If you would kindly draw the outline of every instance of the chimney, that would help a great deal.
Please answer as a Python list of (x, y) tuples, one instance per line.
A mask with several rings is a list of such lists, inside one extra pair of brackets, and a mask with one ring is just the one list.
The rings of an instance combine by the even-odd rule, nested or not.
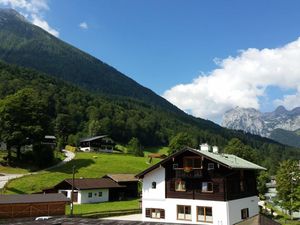
[(212, 146), (212, 149), (213, 153), (219, 153), (219, 151), (218, 146)]
[(200, 150), (202, 151), (206, 151), (211, 152), (211, 146), (206, 143), (200, 145)]

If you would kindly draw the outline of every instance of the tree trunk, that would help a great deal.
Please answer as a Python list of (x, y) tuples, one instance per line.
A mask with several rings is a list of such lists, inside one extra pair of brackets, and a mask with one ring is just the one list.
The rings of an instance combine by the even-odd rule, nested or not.
[(9, 167), (11, 164), (11, 150), (10, 146), (7, 145), (7, 163)]
[(20, 161), (21, 151), (21, 146), (17, 146), (17, 161)]

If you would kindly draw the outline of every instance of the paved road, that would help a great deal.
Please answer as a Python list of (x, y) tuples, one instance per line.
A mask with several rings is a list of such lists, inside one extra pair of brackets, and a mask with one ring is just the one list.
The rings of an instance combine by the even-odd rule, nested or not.
[[(34, 174), (36, 174), (39, 172), (33, 172), (35, 173), (19, 174), (13, 174), (1, 173), (0, 176), (0, 190), (4, 188), (4, 187), (8, 181), (13, 179)], [(51, 167), (45, 169), (43, 170), (47, 170), (51, 169), (56, 168), (72, 160), (75, 156), (76, 155), (72, 152), (66, 150), (62, 150), (64, 153), (66, 157), (64, 160), (57, 164)]]
[[(136, 221), (132, 221), (112, 220), (96, 219), (76, 218), (55, 218), (57, 219), (53, 219), (46, 221), (22, 221), (10, 223), (6, 223), (4, 224), (11, 225), (30, 225), (28, 224), (37, 225), (175, 225), (171, 223), (146, 222)], [(0, 223), (1, 225), (1, 220)]]

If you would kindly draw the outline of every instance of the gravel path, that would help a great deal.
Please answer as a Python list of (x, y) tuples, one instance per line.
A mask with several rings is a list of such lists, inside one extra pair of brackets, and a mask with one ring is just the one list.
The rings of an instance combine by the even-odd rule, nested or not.
[[(34, 174), (36, 174), (39, 172), (33, 172), (35, 173), (19, 174), (13, 174), (1, 173), (0, 176), (0, 190), (3, 189), (8, 181), (14, 179)], [(64, 153), (66, 157), (64, 160), (57, 164), (48, 168), (42, 170), (47, 170), (51, 169), (56, 168), (72, 160), (75, 156), (76, 155), (72, 152), (68, 151), (64, 149), (64, 150), (61, 151), (64, 152)]]

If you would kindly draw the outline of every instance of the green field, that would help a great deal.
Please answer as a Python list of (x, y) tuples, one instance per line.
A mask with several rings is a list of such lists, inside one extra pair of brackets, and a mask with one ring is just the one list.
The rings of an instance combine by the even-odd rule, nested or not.
[[(48, 171), (42, 171), (35, 175), (32, 175), (17, 179), (12, 181), (6, 186), (5, 191), (6, 194), (11, 194), (32, 193), (41, 191), (43, 189), (53, 187), (54, 185), (67, 178), (72, 178), (72, 166), (75, 165), (76, 169), (76, 176), (77, 178), (81, 177), (90, 178), (100, 177), (106, 174), (111, 173), (138, 173), (150, 166), (147, 162), (147, 158), (143, 157), (137, 157), (129, 155), (121, 154), (89, 153), (77, 153), (75, 159), (68, 163), (58, 168), (53, 169)], [(152, 161), (152, 165), (160, 160), (156, 159)]]
[[(124, 210), (133, 209), (138, 209), (139, 207), (139, 203), (137, 198), (133, 200), (109, 202), (98, 203), (74, 205), (74, 211), (73, 211), (75, 215), (80, 215), (98, 213), (112, 211)], [(68, 205), (66, 210), (66, 214), (70, 216), (70, 206)]]

